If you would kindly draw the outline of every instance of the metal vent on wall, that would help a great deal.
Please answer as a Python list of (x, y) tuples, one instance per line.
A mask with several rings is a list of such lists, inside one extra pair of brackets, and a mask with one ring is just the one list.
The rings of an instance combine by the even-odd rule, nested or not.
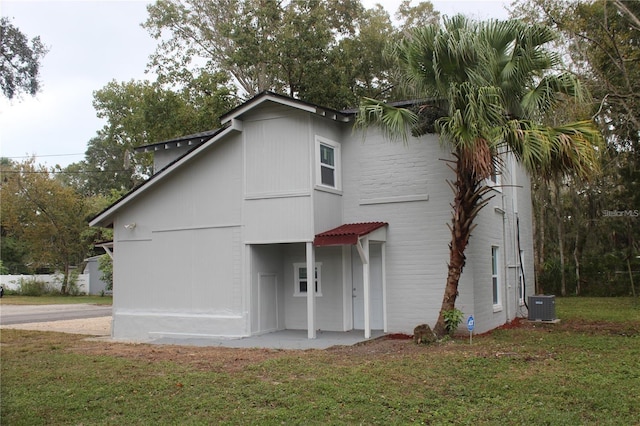
[(534, 321), (552, 321), (556, 320), (555, 305), (555, 295), (537, 295), (528, 297), (528, 319)]

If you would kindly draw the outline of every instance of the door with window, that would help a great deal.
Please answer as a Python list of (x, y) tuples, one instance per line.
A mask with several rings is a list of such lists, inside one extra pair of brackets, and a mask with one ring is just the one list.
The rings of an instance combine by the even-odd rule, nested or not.
[[(370, 312), (371, 329), (376, 330), (380, 330), (384, 329), (383, 316), (382, 266), (382, 253), (380, 244), (370, 244), (370, 276), (371, 314)], [(362, 268), (362, 263), (358, 254), (355, 248), (353, 248), (352, 256), (352, 281), (353, 321), (354, 329), (364, 329), (364, 292)]]

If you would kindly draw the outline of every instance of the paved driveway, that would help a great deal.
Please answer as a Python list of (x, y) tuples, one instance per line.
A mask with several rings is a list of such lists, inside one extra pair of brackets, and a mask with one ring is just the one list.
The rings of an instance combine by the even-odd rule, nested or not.
[(112, 307), (99, 305), (85, 304), (64, 304), (60, 305), (0, 305), (0, 325), (32, 323), (77, 319), (103, 317), (112, 315)]

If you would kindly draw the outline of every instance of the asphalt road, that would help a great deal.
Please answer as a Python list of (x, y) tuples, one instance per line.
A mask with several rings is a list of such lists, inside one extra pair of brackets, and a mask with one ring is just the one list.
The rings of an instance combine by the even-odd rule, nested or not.
[(102, 317), (112, 315), (112, 306), (107, 306), (84, 304), (64, 304), (60, 305), (0, 305), (0, 325), (21, 324), (25, 323), (46, 322), (62, 320)]

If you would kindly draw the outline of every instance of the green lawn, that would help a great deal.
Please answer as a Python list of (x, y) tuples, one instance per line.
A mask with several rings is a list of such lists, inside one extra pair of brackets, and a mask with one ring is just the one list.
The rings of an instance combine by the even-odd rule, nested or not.
[(112, 296), (52, 296), (47, 295), (39, 296), (28, 296), (6, 295), (0, 299), (0, 304), (27, 305), (65, 304), (87, 304), (112, 305)]
[(557, 299), (557, 312), (562, 321), (555, 325), (529, 324), (523, 321), (520, 327), (502, 329), (475, 338), (471, 346), (465, 336), (433, 346), (416, 346), (408, 340), (383, 340), (352, 347), (304, 351), (250, 350), (141, 345), (88, 341), (77, 335), (10, 330), (1, 331), (1, 424), (13, 425), (214, 424), (383, 424), (566, 425), (632, 425), (640, 422), (640, 367), (640, 307), (629, 299), (570, 299)]

